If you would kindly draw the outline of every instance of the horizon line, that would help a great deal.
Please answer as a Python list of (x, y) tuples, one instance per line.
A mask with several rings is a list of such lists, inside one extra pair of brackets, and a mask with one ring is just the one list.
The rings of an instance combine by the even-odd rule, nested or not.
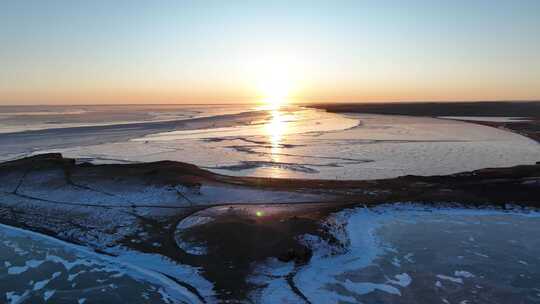
[[(496, 99), (494, 100), (445, 100), (441, 101), (427, 100), (403, 101), (396, 100), (384, 101), (344, 101), (334, 102), (330, 101), (324, 102), (325, 101), (309, 102), (291, 102), (284, 105), (298, 105), (321, 104), (404, 104), (437, 103), (517, 103), (540, 102), (540, 99)], [(62, 103), (54, 104), (49, 103), (23, 104), (0, 104), (0, 107), (12, 107), (16, 106), (20, 107), (29, 106), (145, 106), (152, 105), (156, 106), (179, 105), (193, 106), (200, 105), (251, 105), (264, 104), (264, 102), (236, 102), (232, 103), (220, 102), (214, 103), (83, 103), (79, 104), (73, 103)]]

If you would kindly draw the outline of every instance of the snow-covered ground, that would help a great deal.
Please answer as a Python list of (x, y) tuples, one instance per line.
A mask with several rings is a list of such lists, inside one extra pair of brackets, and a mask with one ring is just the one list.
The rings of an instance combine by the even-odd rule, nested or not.
[[(536, 237), (540, 231), (540, 213), (526, 209), (504, 211), (497, 209), (438, 208), (423, 205), (405, 203), (368, 208), (349, 209), (332, 214), (322, 224), (340, 242), (331, 244), (311, 234), (300, 236), (300, 241), (313, 249), (314, 255), (306, 265), (278, 261), (275, 257), (253, 266), (252, 273), (245, 279), (256, 287), (248, 297), (254, 303), (318, 303), (438, 303), (490, 303), (540, 301), (540, 290), (536, 284), (540, 279), (540, 240)], [(86, 248), (70, 244), (42, 235), (2, 225), (0, 229), (0, 250), (4, 260), (0, 266), (0, 278), (4, 279), (0, 289), (6, 303), (17, 303), (22, 300), (52, 302), (56, 299), (71, 299), (76, 303), (92, 302), (99, 299), (120, 299), (134, 303), (199, 303), (202, 296), (209, 304), (216, 301), (212, 283), (201, 276), (197, 268), (176, 263), (158, 254), (146, 254), (119, 247), (108, 250), (114, 257), (94, 253)], [(177, 228), (183, 229), (208, 223), (211, 219), (203, 212), (198, 216), (190, 217), (178, 224)], [(197, 294), (169, 279), (177, 277), (197, 290)]]

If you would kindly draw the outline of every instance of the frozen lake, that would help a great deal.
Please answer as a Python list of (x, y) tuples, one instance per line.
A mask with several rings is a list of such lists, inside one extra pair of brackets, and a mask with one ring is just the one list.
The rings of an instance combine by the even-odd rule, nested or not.
[[(323, 179), (370, 179), (389, 178), (404, 175), (440, 175), (491, 167), (500, 167), (534, 163), (540, 159), (540, 146), (532, 140), (507, 131), (466, 122), (435, 118), (360, 114), (336, 114), (314, 109), (292, 106), (275, 109), (256, 108), (247, 106), (181, 106), (152, 109), (141, 107), (130, 108), (114, 107), (109, 110), (95, 106), (95, 108), (56, 108), (44, 114), (36, 110), (26, 109), (15, 116), (13, 108), (0, 123), (6, 129), (18, 127), (18, 131), (40, 129), (35, 131), (0, 134), (1, 157), (5, 160), (43, 152), (60, 152), (69, 157), (79, 158), (97, 163), (120, 162), (140, 162), (164, 160), (174, 160), (192, 163), (219, 173), (228, 175)], [(43, 118), (48, 116), (49, 128), (43, 129)], [(62, 110), (71, 114), (58, 115)]]
[(165, 277), (153, 271), (103, 255), (97, 254), (85, 248), (66, 243), (41, 235), (6, 226), (0, 224), (0, 255), (2, 259), (0, 266), (0, 302), (5, 303), (129, 303), (199, 303), (197, 297)]
[[(167, 160), (184, 161), (226, 175), (321, 179), (377, 179), (409, 175), (440, 175), (491, 167), (502, 167), (534, 163), (540, 160), (540, 146), (532, 140), (517, 134), (468, 122), (437, 118), (364, 114), (337, 114), (296, 106), (269, 109), (244, 106), (161, 106), (154, 108), (145, 106), (85, 107), (5, 107), (0, 109), (0, 160), (8, 160), (46, 152), (62, 152), (64, 156), (95, 163), (128, 163)], [(415, 205), (399, 205), (341, 211), (333, 215), (324, 223), (345, 246), (338, 249), (311, 235), (304, 235), (301, 240), (315, 251), (313, 257), (305, 266), (280, 262), (274, 259), (253, 266), (253, 272), (245, 279), (257, 287), (248, 295), (253, 303), (303, 303), (302, 297), (313, 303), (415, 303), (419, 302), (462, 303), (540, 302), (540, 244), (537, 237), (540, 225), (538, 213), (508, 212), (493, 210), (441, 209)], [(192, 266), (162, 261), (159, 255), (119, 252), (118, 258), (99, 255), (82, 248), (0, 225), (0, 254), (4, 258), (0, 267), (0, 300), (15, 304), (21, 301), (61, 303), (103, 302), (104, 297), (114, 303), (120, 299), (134, 303), (199, 302), (198, 297), (168, 280), (160, 272), (184, 279), (211, 303), (218, 291)], [(204, 257), (205, 249), (177, 239), (177, 245), (193, 255)], [(270, 202), (279, 200), (276, 192)], [(217, 188), (215, 197), (223, 196)]]
[(334, 235), (346, 245), (345, 249), (333, 250), (332, 246), (313, 236), (306, 235), (303, 240), (316, 251), (309, 264), (295, 269), (292, 263), (285, 263), (273, 260), (256, 268), (250, 280), (262, 286), (262, 290), (252, 294), (256, 303), (295, 303), (303, 301), (290, 287), (287, 278), (291, 276), (297, 290), (313, 303), (540, 303), (540, 240), (536, 237), (540, 231), (540, 217), (539, 213), (505, 212), (494, 210), (440, 209), (418, 205), (400, 205), (396, 206), (382, 206), (370, 209), (361, 208), (339, 212), (326, 222), (334, 231)]
[[(344, 210), (333, 214), (322, 223), (339, 242), (330, 243), (313, 235), (302, 235), (300, 240), (313, 250), (313, 256), (307, 264), (281, 262), (274, 258), (255, 264), (246, 279), (254, 288), (247, 296), (250, 303), (305, 303), (304, 298), (313, 303), (534, 303), (540, 302), (540, 240), (536, 237), (540, 231), (540, 214), (536, 211), (517, 209), (513, 211), (490, 209), (437, 208), (413, 203)], [(35, 303), (115, 303), (119, 301), (133, 303), (200, 303), (200, 299), (157, 272), (155, 260), (144, 255), (111, 257), (94, 253), (82, 247), (72, 245), (30, 232), (0, 225), (0, 252), (4, 258), (0, 267), (0, 293), (6, 303), (30, 302)], [(189, 282), (211, 303), (215, 303), (213, 285), (202, 278), (193, 277)], [(196, 274), (186, 265), (163, 264), (160, 268), (172, 273), (186, 271), (180, 278), (186, 279)], [(205, 251), (197, 251), (196, 255), (205, 255)], [(196, 225), (204, 225), (206, 221), (198, 221)]]

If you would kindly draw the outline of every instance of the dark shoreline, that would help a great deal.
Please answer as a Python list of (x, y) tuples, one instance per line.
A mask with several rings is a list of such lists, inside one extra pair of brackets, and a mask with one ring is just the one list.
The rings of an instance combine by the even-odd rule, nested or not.
[(406, 102), (386, 103), (382, 102), (372, 103), (313, 103), (306, 106), (310, 107), (324, 109), (330, 112), (339, 113), (349, 112), (378, 114), (395, 115), (426, 116), (491, 116), (532, 117), (540, 117), (540, 101), (513, 102), (497, 101), (487, 101), (485, 102)]
[(514, 102), (454, 102), (438, 103), (434, 102), (374, 103), (321, 103), (308, 105), (308, 107), (323, 109), (329, 112), (338, 113), (366, 113), (371, 114), (394, 115), (423, 116), (431, 117), (448, 116), (485, 116), (508, 117), (524, 117), (530, 119), (526, 121), (500, 122), (484, 122), (467, 120), (466, 122), (479, 124), (499, 128), (503, 128), (530, 138), (540, 143), (540, 101)]

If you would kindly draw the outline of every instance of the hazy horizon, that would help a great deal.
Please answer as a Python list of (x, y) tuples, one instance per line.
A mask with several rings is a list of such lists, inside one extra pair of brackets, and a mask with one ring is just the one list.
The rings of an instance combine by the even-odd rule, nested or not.
[[(17, 107), (54, 106), (138, 106), (176, 106), (174, 105), (191, 106), (218, 105), (228, 106), (241, 105), (264, 105), (264, 101), (258, 100), (252, 100), (254, 101), (236, 102), (216, 102), (192, 103), (186, 102), (154, 103), (150, 102), (132, 103), (113, 102), (93, 103), (22, 103), (16, 104), (4, 103), (0, 103), (0, 107)], [(287, 103), (291, 105), (306, 106), (320, 104), (394, 104), (417, 104), (422, 103), (429, 104), (435, 103), (439, 104), (446, 103), (535, 103), (540, 102), (540, 99), (536, 100), (442, 100), (438, 101), (428, 100), (419, 100), (373, 101), (321, 101), (315, 102), (293, 101)]]
[(540, 1), (523, 0), (511, 2), (476, 1), (472, 2), (414, 1), (406, 3), (395, 1), (380, 3), (373, 1), (310, 1), (286, 2), (198, 1), (116, 2), (98, 1), (90, 3), (22, 1), (5, 3), (0, 14), (0, 65), (0, 105), (91, 104), (230, 104), (256, 103), (265, 100), (285, 100), (298, 103), (356, 102), (540, 101)]

